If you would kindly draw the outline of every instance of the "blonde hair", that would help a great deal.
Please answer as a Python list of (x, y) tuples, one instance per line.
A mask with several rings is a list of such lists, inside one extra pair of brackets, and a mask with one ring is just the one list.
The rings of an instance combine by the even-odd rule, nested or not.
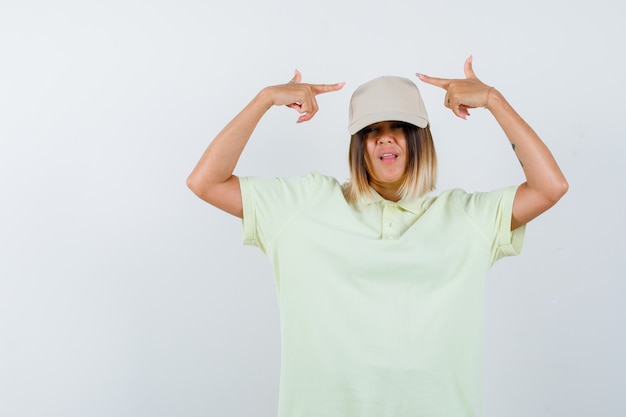
[[(429, 126), (422, 128), (404, 122), (403, 127), (407, 143), (408, 157), (406, 176), (398, 191), (400, 199), (409, 200), (420, 197), (435, 189), (437, 176), (437, 161), (435, 148)], [(351, 202), (360, 202), (371, 195), (369, 179), (365, 158), (365, 152), (364, 129), (351, 136), (349, 151), (349, 166), (351, 178), (344, 188), (344, 193), (347, 200)]]

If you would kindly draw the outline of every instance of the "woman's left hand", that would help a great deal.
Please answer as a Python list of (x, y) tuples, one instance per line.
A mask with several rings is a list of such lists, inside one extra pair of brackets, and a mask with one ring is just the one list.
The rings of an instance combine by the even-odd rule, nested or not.
[(469, 109), (481, 107), (488, 108), (490, 92), (493, 87), (488, 86), (478, 79), (472, 68), (472, 56), (467, 58), (464, 64), (465, 79), (451, 79), (431, 77), (423, 74), (417, 74), (418, 78), (422, 81), (446, 90), (446, 94), (444, 100), (444, 105), (452, 110), (456, 116), (465, 119), (470, 115)]

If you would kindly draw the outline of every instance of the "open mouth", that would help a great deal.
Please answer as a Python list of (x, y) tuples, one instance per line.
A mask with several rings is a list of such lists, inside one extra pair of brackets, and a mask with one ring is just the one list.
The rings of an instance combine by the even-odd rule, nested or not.
[(388, 161), (391, 162), (396, 160), (398, 156), (397, 154), (389, 153), (385, 153), (381, 155), (379, 159), (384, 162)]

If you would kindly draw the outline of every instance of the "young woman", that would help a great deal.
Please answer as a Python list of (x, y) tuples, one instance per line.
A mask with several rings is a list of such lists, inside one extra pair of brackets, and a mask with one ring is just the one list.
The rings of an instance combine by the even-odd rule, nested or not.
[(234, 166), (260, 119), (271, 106), (287, 105), (300, 113), (299, 122), (309, 121), (317, 111), (316, 95), (341, 90), (343, 83), (326, 85), (301, 83), (300, 72), (287, 84), (264, 88), (213, 140), (188, 178), (188, 186), (202, 199), (225, 211), (243, 219), (244, 243), (258, 246), (270, 257), (274, 269), (281, 317), (282, 354), (279, 417), (337, 417), (480, 416), (484, 289), (486, 272), (499, 258), (520, 253), (526, 223), (555, 205), (569, 186), (547, 147), (497, 90), (481, 82), (473, 73), (471, 57), (465, 62), (465, 79), (441, 79), (418, 74), (420, 80), (446, 90), (444, 104), (464, 120), (472, 108), (488, 108), (510, 141), (527, 178), (523, 184), (483, 193), (468, 193), (455, 188), (430, 197), (436, 181), (436, 155), (424, 103), (413, 81), (395, 76), (379, 77), (359, 87), (351, 97), (349, 130), (351, 137), (349, 156), (351, 179), (346, 185), (316, 172), (301, 177), (268, 179), (233, 176)]

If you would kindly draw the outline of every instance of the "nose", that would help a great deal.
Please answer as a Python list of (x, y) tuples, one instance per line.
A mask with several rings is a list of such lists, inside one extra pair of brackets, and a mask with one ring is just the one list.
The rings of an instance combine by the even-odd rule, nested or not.
[(381, 144), (388, 143), (392, 143), (395, 141), (395, 137), (392, 130), (387, 128), (380, 132), (380, 136), (378, 138), (378, 143)]

